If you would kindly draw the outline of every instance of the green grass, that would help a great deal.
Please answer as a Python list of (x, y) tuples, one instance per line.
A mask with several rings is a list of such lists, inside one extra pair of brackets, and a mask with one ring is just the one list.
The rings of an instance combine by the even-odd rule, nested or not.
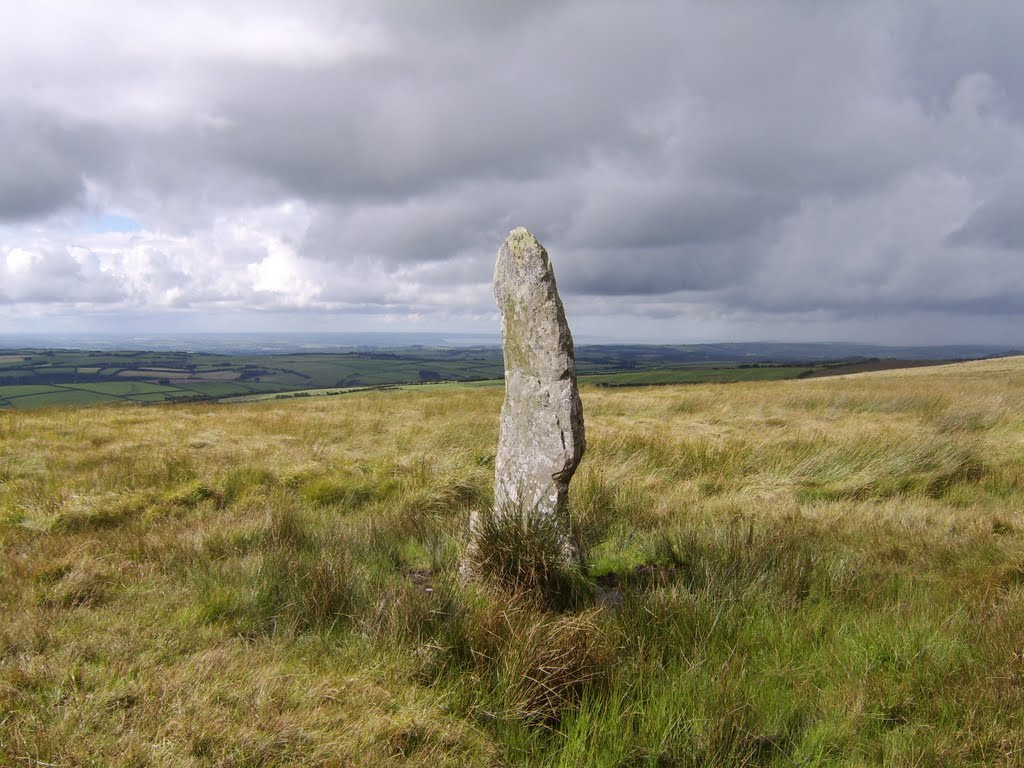
[(80, 406), (116, 402), (120, 399), (114, 395), (77, 389), (58, 387), (52, 387), (38, 394), (28, 394), (9, 399), (17, 408), (25, 408), (29, 409), (43, 407), (76, 405)]
[(332, 396), (362, 390), (362, 387), (351, 388), (337, 387), (333, 388), (294, 390), (283, 392), (275, 390), (252, 393), (224, 398), (221, 402), (230, 403), (242, 403), (310, 396)]
[(116, 382), (105, 382), (89, 384), (79, 384), (69, 385), (76, 389), (120, 396), (144, 395), (174, 391), (171, 387), (166, 385), (152, 384), (141, 381), (118, 381)]
[(231, 382), (190, 382), (179, 385), (186, 393), (190, 392), (215, 397), (221, 397), (247, 393), (253, 391), (243, 384)]
[(183, 382), (180, 386), (153, 384), (140, 381), (115, 381), (84, 384), (13, 386), (0, 387), (0, 398), (9, 403), (12, 408), (27, 409), (54, 406), (89, 405), (119, 402), (147, 402), (152, 403), (181, 398), (208, 397), (216, 398), (221, 396), (247, 393), (251, 394), (256, 388), (248, 385), (225, 382)]
[(132, 402), (141, 403), (155, 403), (164, 402), (177, 396), (192, 394), (178, 389), (171, 390), (169, 389), (164, 389), (158, 392), (124, 395), (123, 397)]
[(9, 385), (0, 387), (0, 396), (7, 398), (17, 398), (34, 395), (55, 393), (56, 388), (50, 385)]
[(873, 766), (1012, 766), (1024, 753), (1024, 358), (844, 378), (629, 389), (586, 387), (583, 396), (589, 450), (571, 487), (571, 511), (586, 567), (560, 572), (551, 531), (496, 527), (488, 533), (500, 555), (462, 580), (468, 514), (490, 508), (500, 388), (442, 385), (242, 404), (3, 411), (0, 419), (0, 765), (209, 766)]

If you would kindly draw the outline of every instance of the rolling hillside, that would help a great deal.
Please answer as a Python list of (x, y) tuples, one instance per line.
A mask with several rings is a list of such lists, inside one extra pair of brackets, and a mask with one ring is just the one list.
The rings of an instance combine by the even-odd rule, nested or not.
[(1024, 736), (1024, 357), (801, 380), (582, 390), (589, 450), (572, 485), (572, 505), (590, 565), (571, 601), (497, 584), (462, 584), (456, 573), (467, 511), (489, 505), (501, 388), (429, 388), (241, 404), (0, 411), (0, 765), (219, 766), (389, 765), (706, 766), (981, 766), (1022, 764)]

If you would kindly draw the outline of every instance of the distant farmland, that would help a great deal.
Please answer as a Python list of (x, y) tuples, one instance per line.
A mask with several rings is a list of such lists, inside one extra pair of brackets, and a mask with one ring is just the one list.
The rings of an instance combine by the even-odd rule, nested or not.
[[(90, 405), (305, 396), (311, 394), (338, 394), (356, 389), (419, 384), (501, 381), (504, 371), (501, 350), (494, 347), (448, 349), (415, 348), (378, 351), (260, 355), (230, 355), (178, 352), (117, 352), (21, 349), (0, 354), (0, 408), (35, 408), (58, 405)], [(581, 347), (576, 354), (582, 383), (603, 386), (642, 386), (674, 384), (780, 380), (926, 364), (919, 361), (885, 360), (786, 363), (688, 359), (694, 352), (674, 346), (622, 346), (616, 347)]]

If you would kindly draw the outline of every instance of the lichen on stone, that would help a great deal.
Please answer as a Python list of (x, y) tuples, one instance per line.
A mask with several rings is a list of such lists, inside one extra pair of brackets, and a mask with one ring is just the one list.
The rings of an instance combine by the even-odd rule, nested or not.
[(495, 514), (536, 514), (564, 523), (567, 558), (577, 558), (568, 530), (567, 509), (568, 484), (585, 450), (582, 408), (577, 387), (573, 343), (547, 252), (528, 230), (519, 227), (511, 232), (498, 253), (494, 285), (496, 301), (502, 315), (502, 330), (507, 394), (502, 408), (495, 482)]

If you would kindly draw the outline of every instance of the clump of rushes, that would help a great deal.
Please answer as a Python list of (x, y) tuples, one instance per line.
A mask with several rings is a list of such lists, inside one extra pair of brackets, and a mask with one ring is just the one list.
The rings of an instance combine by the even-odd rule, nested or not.
[(577, 612), (555, 613), (538, 606), (534, 593), (497, 593), (444, 579), (436, 581), (433, 595), (427, 595), (419, 588), (393, 584), (381, 591), (382, 597), (367, 627), (377, 638), (390, 644), (393, 653), (409, 652), (415, 663), (409, 670), (423, 683), (446, 688), (452, 695), (466, 696), (473, 708), (496, 720), (542, 730), (554, 728), (589, 695), (598, 695), (608, 686), (618, 655), (614, 632), (609, 632), (601, 609), (588, 608)]
[(552, 727), (560, 723), (565, 714), (574, 710), (588, 692), (591, 696), (607, 685), (615, 658), (614, 648), (601, 627), (599, 620), (600, 610), (589, 610), (579, 613), (548, 618), (527, 614), (519, 617), (516, 611), (502, 611), (501, 618), (508, 623), (506, 639), (497, 661), (505, 717), (533, 726)]
[[(507, 513), (497, 513), (489, 509), (479, 513), (475, 523), (474, 541), (467, 551), (467, 570), (484, 584), (536, 601), (541, 606), (555, 610), (567, 610), (582, 607), (593, 595), (593, 586), (588, 577), (585, 562), (576, 563), (567, 558), (563, 527), (551, 517), (517, 510)], [(569, 534), (579, 538), (578, 530)]]

